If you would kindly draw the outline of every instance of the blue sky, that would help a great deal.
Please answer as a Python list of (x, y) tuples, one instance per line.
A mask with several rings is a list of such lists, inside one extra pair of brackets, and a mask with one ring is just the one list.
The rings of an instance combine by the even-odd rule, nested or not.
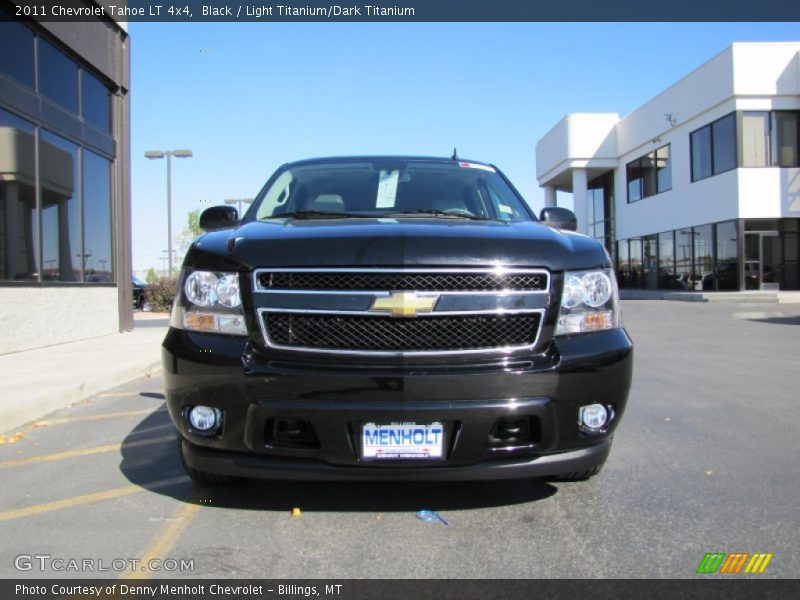
[(460, 156), (495, 163), (506, 173), (537, 212), (543, 205), (543, 193), (536, 183), (534, 146), (537, 140), (568, 112), (617, 112), (624, 116), (735, 41), (792, 41), (800, 39), (799, 24), (713, 23), (690, 24), (526, 23), (364, 24), (246, 23), (130, 23), (131, 47), (133, 269), (161, 268), (166, 242), (166, 162), (144, 159), (145, 150), (190, 148), (195, 158), (173, 160), (173, 231), (176, 237), (185, 225), (188, 211), (215, 204), (231, 197), (253, 197), (268, 177), (282, 162), (315, 156), (369, 154), (449, 155), (456, 146)]

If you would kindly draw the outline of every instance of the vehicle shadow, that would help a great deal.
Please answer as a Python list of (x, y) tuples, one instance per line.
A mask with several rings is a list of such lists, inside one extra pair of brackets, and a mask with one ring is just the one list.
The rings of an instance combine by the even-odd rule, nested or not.
[(787, 325), (800, 325), (800, 316), (788, 316), (784, 317), (774, 317), (754, 319), (748, 319), (749, 321), (756, 322), (772, 324)]
[[(305, 511), (370, 512), (408, 512), (422, 509), (449, 510), (483, 508), (527, 503), (544, 499), (554, 494), (558, 488), (543, 480), (533, 479), (475, 482), (307, 482), (250, 480), (226, 487), (202, 487), (189, 483), (178, 485), (152, 485), (182, 476), (184, 472), (180, 460), (177, 433), (172, 440), (167, 434), (172, 432), (168, 413), (162, 405), (138, 424), (126, 437), (122, 444), (120, 470), (130, 482), (179, 500), (221, 508), (261, 511), (290, 511), (296, 506)], [(158, 438), (156, 443), (140, 443), (148, 439)]]

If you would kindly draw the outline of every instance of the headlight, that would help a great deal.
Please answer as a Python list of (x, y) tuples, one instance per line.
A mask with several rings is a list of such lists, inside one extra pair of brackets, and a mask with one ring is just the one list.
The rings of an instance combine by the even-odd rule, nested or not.
[(178, 294), (169, 323), (176, 328), (197, 331), (223, 333), (238, 335), (247, 335), (246, 327), (242, 308), (238, 273), (201, 271), (193, 271), (185, 277), (183, 288), (185, 302)]
[(616, 279), (611, 269), (570, 272), (565, 273), (561, 302), (555, 335), (589, 332), (615, 328), (619, 327), (619, 311)]

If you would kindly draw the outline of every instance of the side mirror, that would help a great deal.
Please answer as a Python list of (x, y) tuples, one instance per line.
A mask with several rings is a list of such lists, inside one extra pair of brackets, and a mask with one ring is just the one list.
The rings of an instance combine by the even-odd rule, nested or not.
[(199, 223), (199, 227), (205, 232), (235, 227), (239, 221), (237, 209), (231, 206), (221, 206), (211, 207), (203, 211), (200, 216)]
[(577, 231), (577, 220), (576, 216), (571, 210), (561, 207), (545, 207), (540, 214), (540, 221), (549, 226), (558, 229), (573, 231)]

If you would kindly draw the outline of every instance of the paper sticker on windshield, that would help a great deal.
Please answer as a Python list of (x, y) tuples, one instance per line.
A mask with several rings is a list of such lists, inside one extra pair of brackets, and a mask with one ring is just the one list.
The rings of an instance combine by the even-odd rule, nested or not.
[(376, 208), (393, 208), (395, 205), (395, 200), (399, 175), (399, 171), (385, 171), (381, 170), (379, 176), (379, 180), (376, 204)]
[(497, 171), (493, 167), (486, 165), (474, 163), (464, 162), (459, 162), (459, 166), (463, 168), (470, 168), (483, 170), (488, 171), (493, 173)]
[(509, 214), (513, 214), (513, 210), (510, 206), (503, 204), (498, 204), (498, 209), (503, 213)]

